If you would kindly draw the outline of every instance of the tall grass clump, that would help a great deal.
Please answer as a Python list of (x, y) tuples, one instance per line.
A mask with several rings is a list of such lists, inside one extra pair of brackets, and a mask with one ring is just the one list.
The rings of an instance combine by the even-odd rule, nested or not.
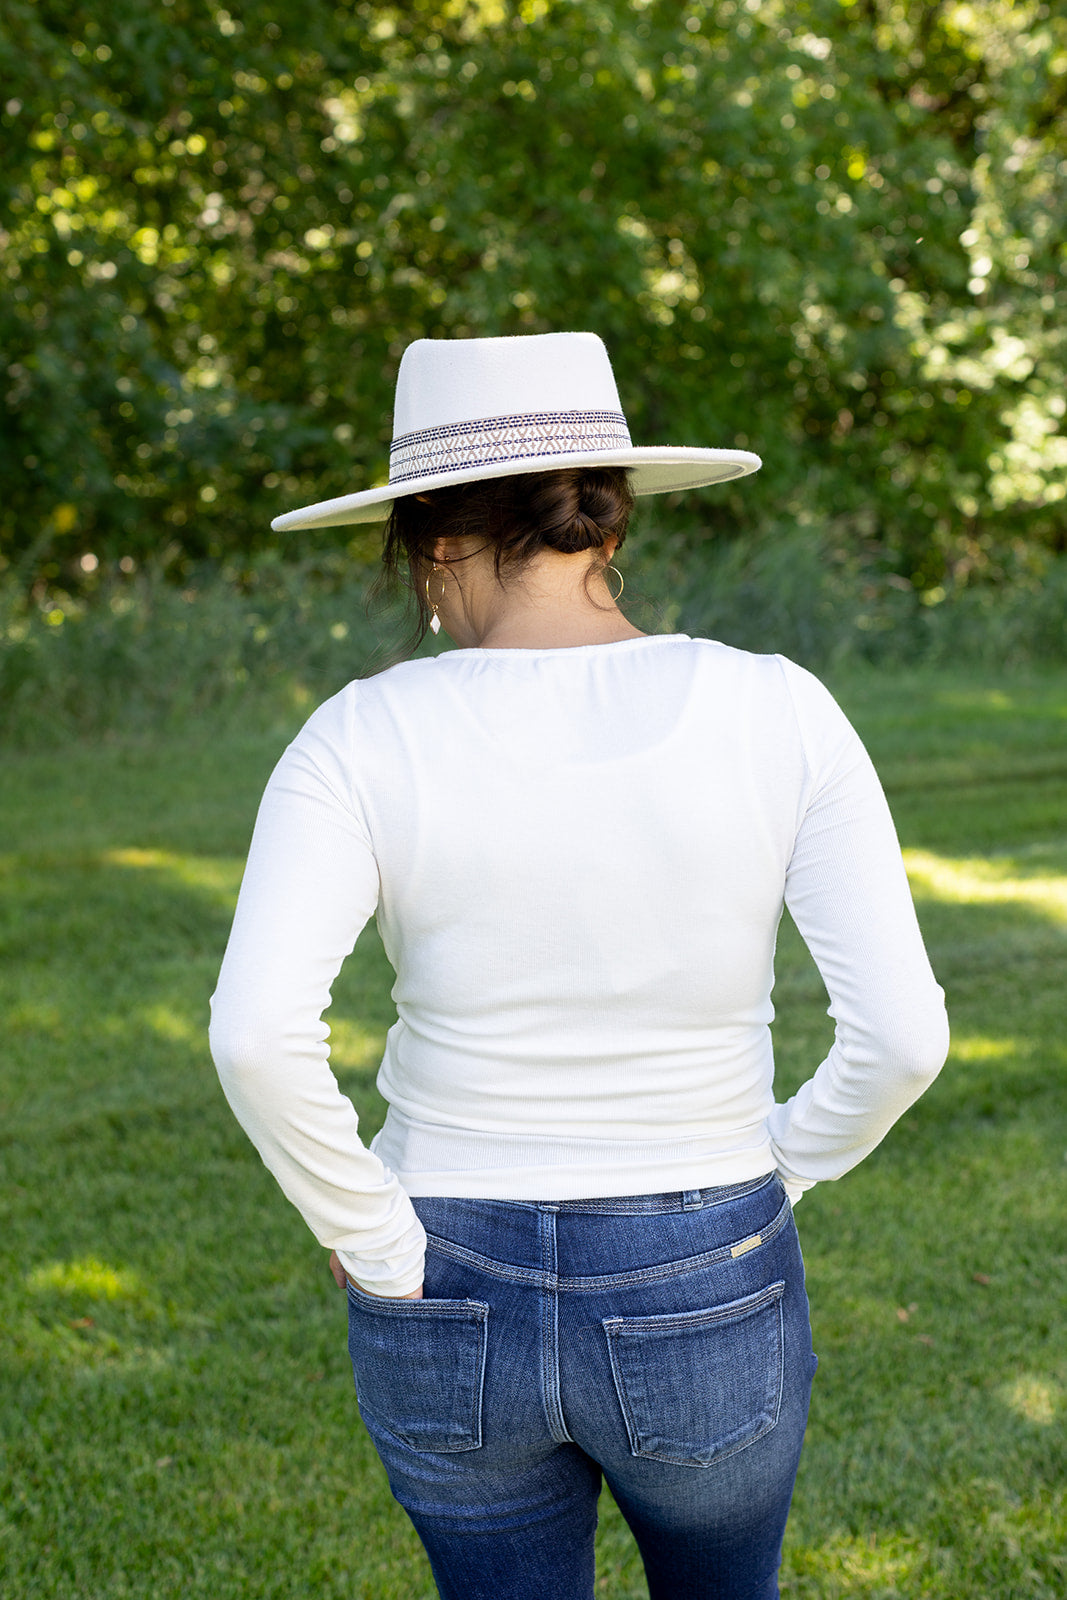
[[(880, 545), (845, 543), (830, 524), (823, 529), (795, 525), (776, 529), (759, 539), (719, 541), (704, 548), (698, 561), (675, 561), (675, 592), (668, 603), (674, 626), (681, 631), (756, 651), (782, 653), (817, 671), (863, 661), (883, 666), (971, 664), (989, 668), (1035, 667), (1067, 661), (1067, 556), (1023, 546), (1013, 556), (1013, 568), (978, 577), (962, 569), (923, 591), (893, 569)], [(649, 588), (658, 581), (651, 561), (646, 568)]]
[(262, 721), (335, 691), (350, 679), (384, 664), (392, 627), (388, 611), (373, 623), (366, 608), (366, 569), (339, 554), (289, 562), (268, 553), (240, 565), (202, 564), (175, 578), (161, 561), (128, 575), (116, 569), (103, 573), (90, 590), (22, 593), (13, 581), (0, 586), (0, 738), (17, 745), (34, 745), (74, 734), (90, 737), (122, 730), (138, 733), (163, 723), (179, 726), (209, 714)]
[[(263, 725), (308, 708), (352, 679), (380, 670), (398, 658), (410, 619), (403, 615), (405, 592), (383, 591), (374, 554), (332, 550), (290, 560), (270, 551), (235, 562), (173, 568), (164, 557), (131, 573), (103, 568), (88, 585), (26, 591), (13, 572), (0, 579), (0, 738), (10, 745), (34, 746), (60, 739), (182, 726), (207, 716)], [(863, 662), (884, 666), (972, 664), (986, 668), (1038, 667), (1067, 660), (1067, 556), (1024, 550), (1014, 571), (979, 583), (959, 576), (923, 593), (890, 568), (879, 548), (838, 540), (831, 524), (824, 530), (792, 525), (757, 539), (702, 542), (699, 536), (643, 530), (625, 552), (627, 615), (647, 632), (681, 631), (761, 652), (780, 652), (817, 671)], [(428, 639), (418, 653), (434, 653), (450, 645)]]

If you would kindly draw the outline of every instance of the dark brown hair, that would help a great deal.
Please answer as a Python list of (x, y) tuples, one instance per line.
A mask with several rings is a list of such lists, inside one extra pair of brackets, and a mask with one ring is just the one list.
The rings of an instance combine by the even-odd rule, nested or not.
[[(413, 493), (396, 499), (385, 530), (381, 586), (385, 589), (408, 588), (417, 609), (416, 629), (409, 648), (414, 649), (425, 635), (431, 617), (425, 595), (425, 576), (437, 538), (471, 536), (493, 548), (497, 577), (517, 573), (544, 548), (570, 554), (598, 550), (613, 537), (617, 547), (623, 543), (635, 500), (625, 468), (571, 468), (506, 476), (434, 490), (423, 500)], [(594, 557), (590, 564), (589, 576), (602, 569), (605, 562)]]

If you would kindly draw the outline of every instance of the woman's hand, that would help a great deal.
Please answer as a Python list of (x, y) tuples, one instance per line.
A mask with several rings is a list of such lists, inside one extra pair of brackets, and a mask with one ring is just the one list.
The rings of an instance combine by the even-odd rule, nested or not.
[(329, 1262), (330, 1270), (339, 1288), (345, 1289), (349, 1282), (363, 1293), (379, 1298), (418, 1299), (423, 1298), (423, 1290), (421, 1285), (417, 1290), (403, 1296), (380, 1296), (349, 1278), (336, 1253), (331, 1251)]

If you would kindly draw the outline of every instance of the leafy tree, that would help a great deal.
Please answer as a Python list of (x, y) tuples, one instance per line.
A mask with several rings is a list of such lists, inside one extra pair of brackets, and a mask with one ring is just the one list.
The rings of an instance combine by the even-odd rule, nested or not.
[(887, 566), (918, 587), (1005, 570), (1013, 549), (1064, 545), (1065, 390), (1067, 18), (1034, 0), (805, 0), (411, 0), (402, 6), (256, 0), (224, 10), (206, 0), (9, 0), (0, 37), (6, 155), (0, 179), (4, 285), (0, 329), (7, 370), (0, 536), (28, 573), (56, 573), (85, 553), (140, 556), (170, 544), (195, 557), (268, 543), (270, 517), (293, 504), (365, 486), (386, 476), (395, 365), (409, 339), (589, 327), (608, 341), (635, 439), (742, 444), (765, 456), (760, 477), (685, 509), (719, 531), (752, 533), (788, 519), (831, 522), (845, 547), (877, 541)]

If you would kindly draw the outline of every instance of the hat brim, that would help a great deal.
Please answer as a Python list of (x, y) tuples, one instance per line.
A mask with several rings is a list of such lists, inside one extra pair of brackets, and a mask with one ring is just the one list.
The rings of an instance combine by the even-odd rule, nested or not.
[(387, 518), (395, 499), (455, 485), (529, 473), (576, 467), (621, 467), (629, 470), (635, 496), (701, 488), (754, 473), (762, 464), (760, 456), (744, 450), (665, 446), (566, 453), (520, 458), (435, 474), (330, 499), (288, 512), (272, 519), (272, 530), (282, 532), (382, 521)]

